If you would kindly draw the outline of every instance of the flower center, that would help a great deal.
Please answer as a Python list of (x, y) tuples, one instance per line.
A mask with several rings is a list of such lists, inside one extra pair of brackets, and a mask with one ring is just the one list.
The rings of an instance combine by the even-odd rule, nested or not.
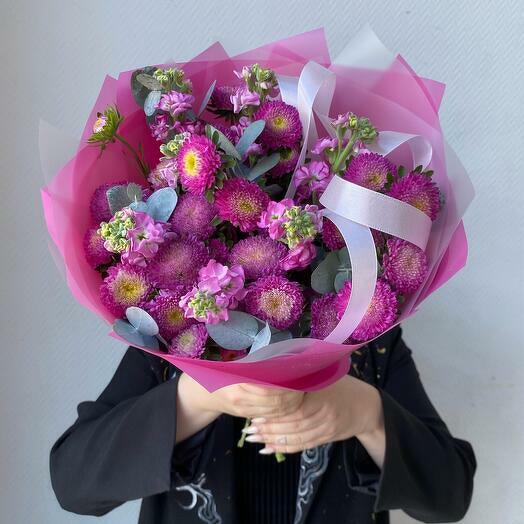
[(182, 309), (177, 307), (172, 309), (168, 311), (166, 316), (168, 321), (171, 325), (176, 327), (180, 325), (184, 322), (184, 315)]
[(283, 130), (286, 128), (287, 124), (287, 120), (284, 116), (280, 115), (276, 116), (271, 119), (272, 127), (276, 129), (277, 130)]
[(267, 315), (277, 320), (284, 320), (288, 318), (292, 308), (293, 302), (292, 298), (288, 295), (279, 290), (270, 290), (261, 294), (260, 301), (261, 309), (266, 312)]
[(189, 151), (184, 158), (184, 168), (187, 174), (188, 175), (193, 177), (198, 175), (199, 171), (200, 160), (198, 154), (193, 151)]
[(115, 281), (114, 295), (117, 302), (124, 303), (133, 303), (141, 299), (145, 291), (145, 287), (142, 281), (136, 277), (125, 276)]

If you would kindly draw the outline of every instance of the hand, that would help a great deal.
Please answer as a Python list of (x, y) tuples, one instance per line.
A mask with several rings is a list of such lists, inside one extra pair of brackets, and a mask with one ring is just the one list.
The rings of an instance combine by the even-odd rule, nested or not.
[(380, 461), (383, 436), (384, 437), (382, 405), (379, 393), (375, 388), (356, 378), (347, 375), (335, 383), (321, 390), (306, 393), (302, 403), (294, 413), (269, 420), (262, 418), (253, 419), (251, 425), (244, 431), (250, 435), (245, 439), (250, 442), (263, 442), (266, 447), (260, 451), (264, 454), (276, 453), (292, 453), (315, 447), (328, 442), (342, 440), (355, 436), (365, 445), (365, 441), (376, 447), (376, 458)]

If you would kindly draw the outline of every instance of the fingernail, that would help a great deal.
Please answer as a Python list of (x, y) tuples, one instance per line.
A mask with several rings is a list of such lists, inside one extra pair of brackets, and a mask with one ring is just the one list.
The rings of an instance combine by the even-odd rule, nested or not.
[(248, 434), (253, 434), (258, 433), (258, 429), (256, 426), (252, 425), (242, 429), (242, 432)]
[(262, 440), (262, 436), (260, 435), (250, 435), (246, 437), (245, 440), (249, 442), (261, 442)]
[(274, 453), (274, 449), (270, 447), (265, 447), (259, 451), (260, 454), (267, 455)]
[(264, 424), (266, 422), (266, 418), (262, 417), (259, 417), (251, 419), (251, 423), (254, 424)]

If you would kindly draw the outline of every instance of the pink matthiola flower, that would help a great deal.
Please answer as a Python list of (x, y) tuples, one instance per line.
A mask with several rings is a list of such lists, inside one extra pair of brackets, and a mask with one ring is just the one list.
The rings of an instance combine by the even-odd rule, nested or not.
[(270, 237), (275, 240), (280, 240), (285, 235), (285, 231), (282, 225), (287, 219), (284, 215), (288, 209), (295, 205), (293, 201), (290, 197), (279, 202), (270, 201), (266, 210), (262, 214), (258, 226), (262, 228), (267, 229)]
[(338, 142), (336, 138), (329, 138), (325, 137), (317, 140), (312, 150), (312, 154), (322, 155), (325, 149), (332, 148), (336, 147)]
[(176, 188), (178, 180), (178, 174), (176, 168), (176, 160), (173, 158), (162, 158), (154, 169), (148, 174), (148, 181), (155, 190), (165, 187), (169, 187)]
[(180, 121), (178, 120), (174, 122), (172, 130), (177, 134), (188, 133), (192, 135), (199, 135), (204, 134), (205, 130), (205, 125), (201, 120), (197, 120), (193, 121), (189, 120), (185, 121)]
[(251, 92), (245, 87), (240, 87), (235, 93), (230, 96), (230, 100), (233, 106), (234, 113), (239, 113), (244, 107), (249, 106), (256, 106), (260, 105), (260, 98), (259, 94), (255, 92)]
[(154, 121), (149, 125), (151, 132), (152, 136), (158, 141), (162, 142), (166, 140), (168, 136), (169, 132), (171, 128), (167, 114), (157, 114)]
[(237, 299), (241, 299), (245, 296), (244, 284), (245, 278), (243, 268), (239, 265), (234, 265), (230, 267), (222, 265), (214, 260), (210, 260), (207, 265), (199, 271), (199, 289), (215, 294), (222, 294), (229, 299), (234, 301), (236, 306)]
[(156, 107), (171, 114), (174, 119), (180, 114), (192, 108), (192, 105), (195, 99), (193, 95), (179, 92), (174, 90), (162, 95)]
[(144, 267), (146, 266), (146, 259), (151, 259), (156, 255), (159, 245), (164, 242), (164, 236), (167, 230), (167, 224), (156, 222), (146, 213), (133, 211), (135, 227), (127, 231), (127, 236), (130, 242), (127, 249), (122, 254), (122, 261), (137, 265)]
[(311, 197), (312, 193), (315, 192), (318, 197), (322, 195), (332, 177), (329, 167), (324, 161), (313, 161), (308, 164), (300, 167), (294, 174), (293, 181), (301, 200), (305, 200)]
[(310, 240), (299, 244), (288, 252), (288, 253), (280, 262), (284, 270), (302, 269), (309, 266), (316, 256), (316, 248)]

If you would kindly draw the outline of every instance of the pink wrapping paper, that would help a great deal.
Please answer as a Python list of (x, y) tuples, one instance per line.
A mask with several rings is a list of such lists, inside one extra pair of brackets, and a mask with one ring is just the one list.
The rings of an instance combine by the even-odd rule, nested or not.
[[(422, 136), (430, 143), (433, 153), (429, 167), (435, 171), (434, 179), (445, 196), (446, 203), (437, 220), (433, 223), (426, 248), (430, 269), (428, 278), (419, 291), (409, 298), (397, 323), (412, 315), (424, 299), (441, 286), (466, 264), (467, 240), (461, 219), (473, 196), (471, 184), (457, 158), (444, 141), (437, 112), (445, 89), (442, 83), (419, 77), (400, 56), (395, 58), (386, 66), (365, 68), (331, 63), (323, 30), (319, 29), (269, 44), (234, 57), (229, 57), (221, 45), (216, 43), (188, 62), (175, 64), (184, 70), (193, 83), (197, 109), (211, 83), (216, 80), (218, 85), (239, 83), (232, 71), (255, 62), (273, 69), (279, 75), (298, 77), (306, 64), (313, 60), (336, 75), (336, 85), (329, 116), (348, 111), (367, 116), (380, 131), (394, 131)], [(125, 120), (120, 132), (130, 143), (143, 145), (147, 161), (154, 166), (160, 155), (156, 142), (151, 138), (143, 113), (135, 104), (129, 88), (132, 71), (120, 73), (118, 79), (106, 77), (99, 96), (89, 117), (77, 153), (41, 191), (45, 218), (50, 235), (64, 263), (68, 285), (76, 299), (111, 325), (115, 318), (102, 306), (99, 296), (100, 275), (87, 264), (82, 246), (84, 233), (90, 225), (89, 204), (92, 193), (100, 184), (125, 180), (139, 183), (144, 181), (119, 143), (111, 144), (101, 157), (97, 148), (85, 145), (97, 113), (108, 105), (116, 103)], [(302, 390), (312, 390), (326, 386), (348, 372), (351, 352), (365, 344), (351, 345), (304, 338), (272, 344), (269, 350), (271, 357), (254, 361), (244, 360), (225, 362), (188, 359), (140, 348), (170, 362), (194, 378), (210, 391), (233, 383), (248, 382)], [(401, 147), (390, 154), (392, 160), (412, 166), (411, 153), (407, 147)], [(315, 114), (315, 127), (322, 135), (321, 115)], [(120, 339), (113, 331), (110, 336)]]

